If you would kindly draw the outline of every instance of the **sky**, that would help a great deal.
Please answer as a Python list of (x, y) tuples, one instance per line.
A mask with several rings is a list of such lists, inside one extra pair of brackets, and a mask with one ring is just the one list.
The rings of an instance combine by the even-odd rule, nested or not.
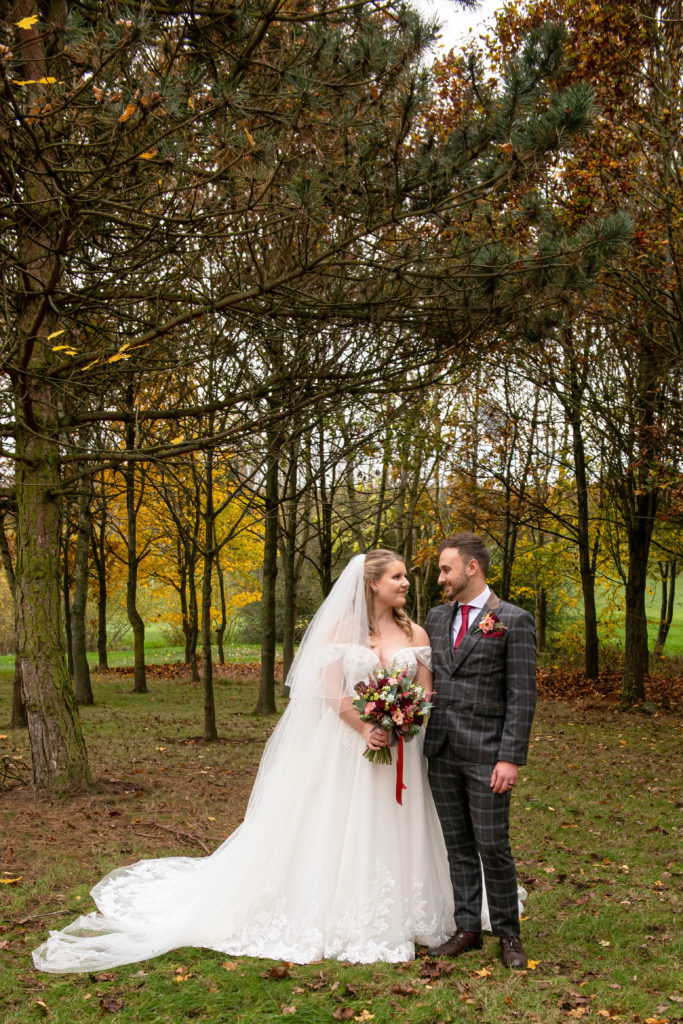
[(477, 31), (486, 22), (491, 23), (493, 11), (502, 6), (502, 0), (480, 0), (479, 6), (475, 9), (464, 9), (452, 0), (413, 0), (416, 7), (427, 17), (436, 17), (442, 24), (442, 38), (441, 43), (446, 51), (460, 44), (468, 37), (470, 27), (475, 35)]

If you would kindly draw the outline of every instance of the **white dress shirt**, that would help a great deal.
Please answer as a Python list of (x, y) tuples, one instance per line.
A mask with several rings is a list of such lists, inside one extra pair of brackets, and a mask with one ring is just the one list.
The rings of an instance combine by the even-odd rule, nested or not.
[[(468, 629), (474, 621), (482, 608), (485, 606), (491, 593), (490, 589), (487, 584), (484, 590), (476, 597), (464, 603), (468, 604), (470, 611), (468, 619)], [(459, 604), (453, 623), (452, 632), (452, 644), (454, 644), (459, 631), (462, 618), (461, 605)]]

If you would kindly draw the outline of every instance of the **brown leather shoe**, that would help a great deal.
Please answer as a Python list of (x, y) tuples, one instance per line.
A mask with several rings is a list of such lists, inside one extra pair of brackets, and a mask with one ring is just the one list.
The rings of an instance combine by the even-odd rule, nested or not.
[(453, 936), (440, 945), (428, 950), (429, 957), (456, 957), (469, 949), (482, 949), (482, 933), (465, 931), (458, 929)]
[(507, 968), (516, 969), (523, 969), (527, 968), (528, 963), (526, 955), (519, 936), (513, 935), (500, 937), (500, 946), (503, 965)]

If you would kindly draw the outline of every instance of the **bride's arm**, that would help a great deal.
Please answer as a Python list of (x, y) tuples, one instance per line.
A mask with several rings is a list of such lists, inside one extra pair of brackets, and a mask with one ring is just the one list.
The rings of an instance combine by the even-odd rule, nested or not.
[[(426, 700), (431, 701), (433, 694), (433, 677), (431, 668), (424, 664), (422, 659), (418, 657), (418, 668), (415, 679), (415, 682), (424, 689)], [(413, 646), (426, 647), (431, 648), (430, 640), (424, 628), (414, 623), (412, 624), (413, 638)]]
[(383, 729), (374, 726), (369, 722), (362, 721), (358, 710), (354, 707), (350, 697), (344, 696), (340, 701), (338, 714), (340, 719), (362, 735), (368, 747), (375, 750), (388, 745), (388, 733)]
[(433, 676), (431, 670), (420, 662), (419, 662), (415, 680), (417, 684), (423, 688), (425, 692), (425, 698), (428, 702), (432, 700), (433, 692)]
[(387, 745), (388, 741), (388, 735), (386, 731), (362, 720), (359, 712), (353, 705), (352, 698), (344, 693), (343, 679), (344, 671), (344, 651), (340, 648), (335, 659), (328, 664), (324, 672), (325, 680), (325, 694), (327, 702), (336, 712), (341, 720), (361, 735), (368, 747), (375, 750)]

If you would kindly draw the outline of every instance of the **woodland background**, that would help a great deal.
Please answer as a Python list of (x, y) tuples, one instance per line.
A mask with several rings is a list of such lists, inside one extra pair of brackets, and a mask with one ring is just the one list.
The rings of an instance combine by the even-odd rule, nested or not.
[(104, 670), (117, 646), (132, 648), (135, 692), (147, 691), (145, 629), (159, 630), (203, 687), (204, 738), (217, 737), (213, 670), (232, 641), (260, 643), (257, 713), (274, 712), (279, 659), (287, 668), (305, 624), (351, 553), (378, 545), (394, 547), (410, 566), (412, 611), (417, 620), (438, 599), (434, 552), (442, 536), (466, 527), (486, 535), (494, 550), (493, 587), (535, 612), (541, 661), (597, 681), (607, 666), (622, 709), (649, 705), (648, 674), (677, 676), (665, 654), (681, 647), (675, 590), (681, 556), (681, 76), (683, 35), (679, 3), (536, 2), (502, 7), (493, 32), (427, 66), (421, 58), (435, 31), (401, 3), (183, 3), (99, 4), (16, 0), (0, 21), (0, 129), (1, 451), (0, 544), (5, 572), (1, 643), (16, 655), (12, 726), (29, 725), (35, 786), (48, 791), (88, 787), (91, 777), (77, 709), (93, 702), (88, 650)]

